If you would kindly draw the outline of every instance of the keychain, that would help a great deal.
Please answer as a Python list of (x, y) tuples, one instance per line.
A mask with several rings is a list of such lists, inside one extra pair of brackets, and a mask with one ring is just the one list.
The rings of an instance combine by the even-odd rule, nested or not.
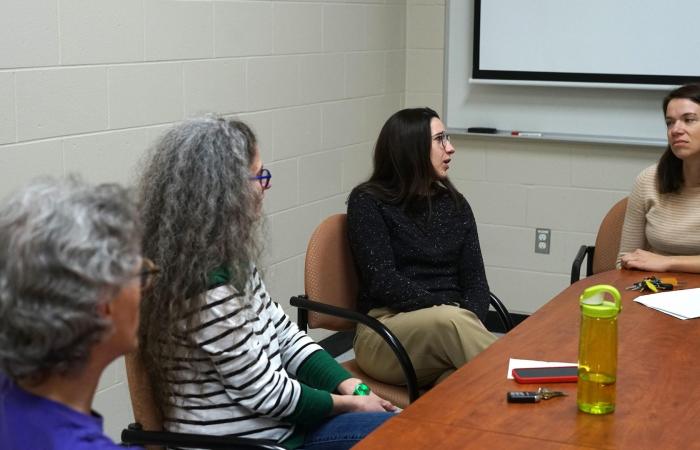
[(546, 400), (556, 397), (566, 396), (567, 394), (561, 391), (554, 391), (541, 387), (536, 391), (511, 391), (507, 393), (507, 403), (536, 403), (543, 399)]
[(631, 290), (643, 292), (655, 292), (672, 290), (679, 284), (676, 278), (659, 278), (652, 276), (653, 277), (648, 277), (626, 288), (626, 290)]

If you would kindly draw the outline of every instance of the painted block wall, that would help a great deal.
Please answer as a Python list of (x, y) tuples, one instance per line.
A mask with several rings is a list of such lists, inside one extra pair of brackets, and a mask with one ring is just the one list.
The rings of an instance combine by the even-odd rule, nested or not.
[[(77, 173), (90, 181), (132, 184), (137, 177), (145, 151), (171, 123), (208, 112), (239, 117), (252, 125), (259, 137), (263, 160), (275, 177), (265, 203), (268, 242), (263, 267), (268, 288), (274, 298), (287, 306), (289, 296), (303, 292), (303, 258), (311, 231), (327, 215), (344, 211), (348, 190), (369, 175), (372, 144), (384, 119), (404, 104), (406, 0), (312, 1), (40, 0), (3, 0), (0, 4), (0, 198), (37, 176)], [(122, 359), (117, 361), (104, 373), (94, 407), (104, 415), (107, 432), (116, 440), (120, 431), (132, 418)]]

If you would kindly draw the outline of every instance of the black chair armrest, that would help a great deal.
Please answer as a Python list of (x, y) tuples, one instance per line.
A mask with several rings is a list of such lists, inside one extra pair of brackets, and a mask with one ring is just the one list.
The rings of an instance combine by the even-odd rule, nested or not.
[(493, 293), (489, 291), (490, 300), (490, 304), (496, 312), (504, 328), (506, 333), (514, 328), (514, 325), (510, 314), (505, 306), (499, 298)]
[(122, 431), (121, 436), (122, 444), (143, 446), (148, 445), (154, 445), (178, 447), (189, 447), (201, 449), (216, 450), (224, 450), (234, 448), (238, 450), (283, 450), (285, 449), (275, 442), (270, 440), (261, 440), (237, 437), (202, 435), (198, 434), (182, 433), (177, 433), (162, 431), (144, 431), (140, 423), (132, 423), (127, 428)]
[(582, 245), (579, 249), (573, 261), (572, 266), (570, 282), (572, 284), (580, 279), (580, 271), (584, 258), (587, 258), (586, 276), (591, 276), (592, 272), (593, 254), (594, 256), (595, 246), (590, 246)]
[(299, 313), (311, 311), (343, 318), (358, 323), (360, 323), (370, 328), (382, 337), (394, 353), (405, 375), (409, 397), (409, 402), (415, 401), (418, 397), (418, 385), (415, 370), (408, 354), (399, 340), (386, 326), (376, 319), (367, 315), (355, 311), (326, 304), (311, 300), (305, 295), (295, 296), (290, 299), (290, 304), (295, 307), (300, 308)]

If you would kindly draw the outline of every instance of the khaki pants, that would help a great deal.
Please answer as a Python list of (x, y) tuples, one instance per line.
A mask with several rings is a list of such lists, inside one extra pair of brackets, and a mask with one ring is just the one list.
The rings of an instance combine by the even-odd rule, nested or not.
[[(496, 337), (492, 335), (472, 312), (452, 305), (442, 305), (409, 312), (396, 312), (387, 307), (370, 310), (369, 315), (379, 320), (393, 332), (406, 349), (414, 366), (420, 387), (429, 386), (440, 382), (495, 341)], [(365, 326), (358, 325), (354, 342), (354, 350), (358, 366), (370, 376), (386, 383), (401, 385), (405, 385), (405, 377), (396, 357), (384, 340), (377, 334)]]

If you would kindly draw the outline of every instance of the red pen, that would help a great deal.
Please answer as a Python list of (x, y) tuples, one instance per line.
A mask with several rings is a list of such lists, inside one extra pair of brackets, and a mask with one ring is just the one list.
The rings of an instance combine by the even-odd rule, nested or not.
[(531, 132), (515, 131), (511, 131), (511, 135), (513, 136), (526, 137), (542, 137), (542, 133), (538, 132)]

